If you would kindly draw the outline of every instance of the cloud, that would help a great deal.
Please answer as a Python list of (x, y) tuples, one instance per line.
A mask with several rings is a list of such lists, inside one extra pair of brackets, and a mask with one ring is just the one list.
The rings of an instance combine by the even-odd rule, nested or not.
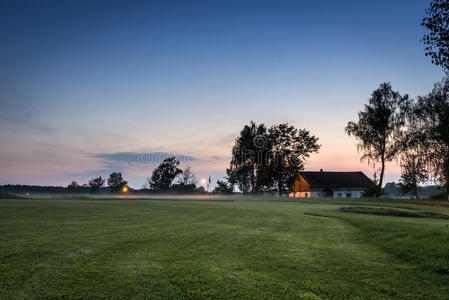
[(196, 162), (202, 159), (200, 159), (192, 156), (180, 154), (176, 154), (165, 152), (137, 153), (139, 152), (119, 152), (115, 153), (100, 153), (93, 155), (96, 158), (102, 158), (104, 163), (116, 163), (139, 164), (144, 164), (161, 163), (165, 159), (174, 156), (181, 162)]

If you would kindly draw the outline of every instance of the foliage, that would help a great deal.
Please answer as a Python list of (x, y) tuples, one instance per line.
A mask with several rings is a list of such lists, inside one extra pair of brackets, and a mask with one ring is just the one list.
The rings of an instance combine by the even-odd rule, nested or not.
[(79, 184), (75, 181), (73, 181), (67, 186), (67, 190), (70, 192), (77, 192), (78, 188), (79, 188)]
[(100, 176), (98, 177), (92, 178), (88, 181), (88, 185), (90, 188), (90, 192), (94, 193), (98, 193), (100, 189), (105, 183), (105, 179), (104, 179)]
[(257, 193), (261, 191), (276, 190), (281, 194), (288, 190), (292, 185), (299, 171), (303, 169), (304, 161), (309, 157), (311, 153), (318, 152), (320, 146), (317, 142), (318, 138), (310, 134), (309, 130), (303, 129), (298, 129), (288, 124), (281, 124), (272, 126), (267, 130), (264, 124), (256, 125), (253, 121), (249, 126), (245, 126), (237, 140), (232, 152), (233, 156), (231, 163), (231, 167), (226, 171), (231, 185), (238, 184), (239, 188), (245, 193)]
[(249, 125), (245, 125), (236, 141), (232, 151), (232, 158), (229, 169), (227, 169), (227, 176), (232, 185), (237, 184), (241, 191), (246, 194), (254, 191), (256, 183), (256, 170), (268, 148), (267, 141), (267, 130), (264, 124), (256, 125), (252, 120)]
[(197, 186), (196, 193), (201, 194), (207, 194), (207, 193), (206, 189), (202, 186), (199, 186), (198, 188)]
[(191, 170), (191, 166), (187, 166), (178, 177), (178, 181), (177, 183), (181, 185), (196, 185), (198, 182), (194, 174)]
[(213, 193), (218, 194), (232, 194), (233, 192), (233, 187), (230, 183), (225, 180), (217, 180), (216, 185), (218, 185), (214, 188)]
[(408, 118), (410, 123), (409, 143), (409, 147), (419, 150), (424, 160), (427, 170), (431, 173), (432, 177), (443, 185), (446, 185), (446, 191), (449, 193), (447, 186), (449, 179), (449, 78), (445, 78), (442, 82), (436, 84), (431, 92), (426, 96), (418, 98)]
[(117, 193), (121, 191), (127, 184), (128, 182), (122, 178), (122, 174), (118, 172), (115, 172), (111, 173), (107, 181), (107, 183), (112, 193)]
[[(311, 135), (309, 131), (305, 129), (298, 129), (288, 124), (281, 124), (270, 127), (268, 137), (271, 147), (269, 156), (266, 164), (261, 164), (262, 173), (263, 182), (272, 182), (274, 186), (279, 192), (280, 195), (289, 190), (297, 177), (299, 171), (304, 169), (304, 161), (309, 157), (311, 153), (316, 153), (320, 148), (317, 137)], [(264, 185), (269, 188), (272, 185)]]
[(404, 146), (403, 142), (404, 138), (405, 115), (408, 109), (409, 105), (408, 95), (401, 96), (398, 92), (394, 91), (389, 83), (382, 83), (379, 88), (374, 91), (364, 109), (358, 113), (358, 121), (348, 123), (345, 129), (346, 133), (350, 136), (355, 136), (358, 141), (357, 149), (363, 153), (361, 160), (367, 160), (374, 165), (377, 163), (381, 164), (377, 196), (380, 196), (383, 182), (386, 162), (391, 161), (396, 158)]
[(449, 70), (449, 0), (433, 0), (430, 5), (430, 6), (426, 11), (427, 17), (423, 18), (421, 25), (429, 31), (424, 35), (422, 40), (425, 46), (425, 55), (431, 57), (433, 64), (443, 67), (447, 73)]
[(157, 192), (168, 192), (170, 189), (174, 180), (178, 175), (182, 174), (182, 170), (178, 168), (180, 162), (174, 157), (169, 157), (164, 160), (159, 166), (154, 169), (151, 177), (148, 181), (151, 188), (152, 189)]
[(170, 192), (180, 194), (192, 194), (196, 192), (196, 185), (192, 183), (190, 184), (186, 184), (174, 183), (176, 184), (172, 184), (170, 188)]
[(401, 176), (400, 189), (403, 194), (410, 193), (414, 195), (417, 201), (419, 198), (420, 184), (426, 182), (428, 179), (428, 172), (427, 172), (423, 154), (410, 153), (406, 153), (402, 158), (401, 165), (402, 172)]

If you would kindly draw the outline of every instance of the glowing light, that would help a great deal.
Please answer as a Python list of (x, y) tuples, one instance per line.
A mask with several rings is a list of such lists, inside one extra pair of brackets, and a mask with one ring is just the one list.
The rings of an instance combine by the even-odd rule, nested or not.
[(204, 185), (205, 183), (206, 185), (207, 180), (203, 178), (203, 179), (200, 180), (200, 183)]
[(124, 186), (126, 187), (123, 187), (122, 191), (125, 193), (128, 192), (128, 187)]

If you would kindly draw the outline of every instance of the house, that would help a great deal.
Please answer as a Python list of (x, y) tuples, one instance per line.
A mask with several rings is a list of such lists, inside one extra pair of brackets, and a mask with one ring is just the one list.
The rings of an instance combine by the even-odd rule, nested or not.
[(295, 182), (289, 197), (322, 197), (345, 198), (360, 198), (364, 192), (373, 182), (362, 172), (326, 172), (322, 170), (321, 171), (311, 172), (300, 172)]

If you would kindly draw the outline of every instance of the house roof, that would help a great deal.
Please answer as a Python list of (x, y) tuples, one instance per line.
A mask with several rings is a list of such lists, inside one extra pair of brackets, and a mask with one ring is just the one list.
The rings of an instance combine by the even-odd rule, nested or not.
[(362, 172), (324, 172), (326, 171), (310, 172), (304, 171), (299, 174), (307, 181), (311, 188), (327, 188), (325, 187), (334, 188), (366, 188), (370, 186), (373, 182)]

